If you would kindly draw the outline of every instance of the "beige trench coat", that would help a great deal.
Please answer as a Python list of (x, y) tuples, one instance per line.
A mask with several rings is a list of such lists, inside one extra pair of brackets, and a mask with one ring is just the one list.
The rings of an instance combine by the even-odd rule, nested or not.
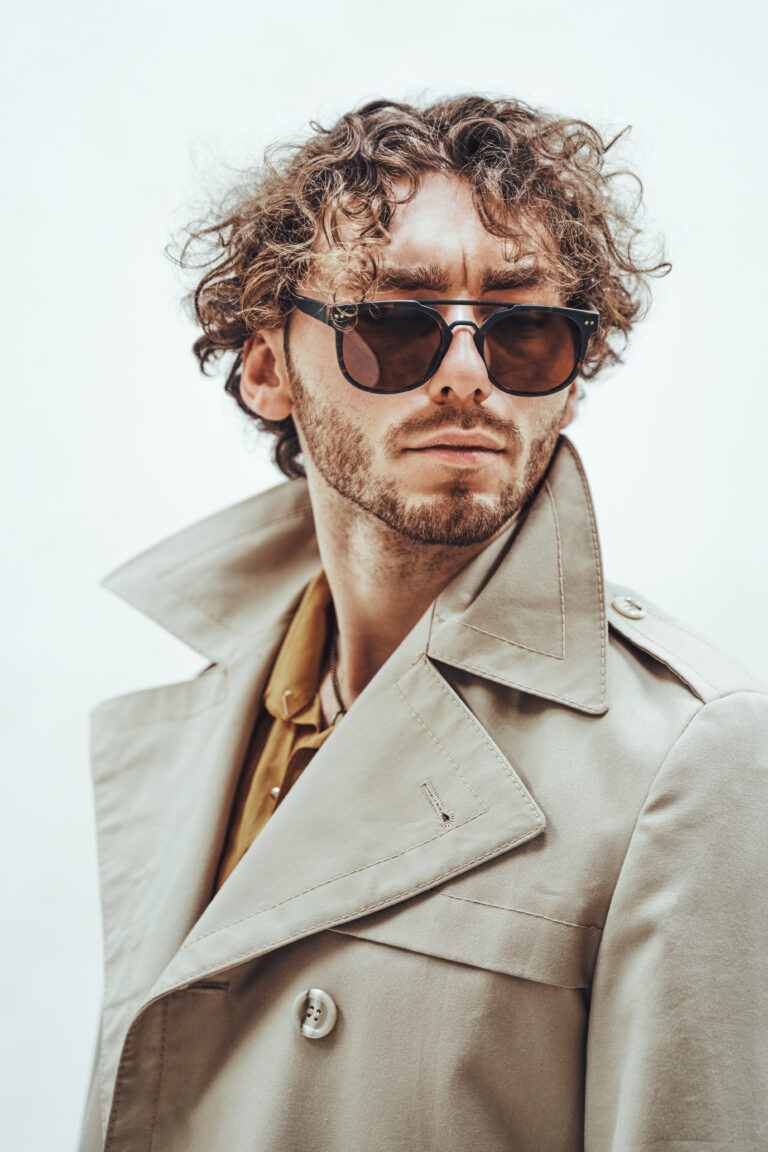
[[(82, 1134), (82, 1152), (546, 1152), (764, 1152), (768, 1147), (767, 804), (768, 694), (748, 673), (626, 587), (604, 586), (593, 508), (578, 455), (563, 436), (545, 482), (516, 527), (513, 542), (478, 588), (476, 561), (457, 576), (362, 694), (218, 894), (209, 900), (236, 782), (270, 666), (302, 589), (320, 565), (306, 484), (295, 480), (218, 513), (152, 548), (110, 575), (103, 583), (213, 662), (198, 677), (105, 701), (92, 712), (92, 736), (106, 966), (101, 1036)], [(336, 1025), (324, 1038), (308, 1038), (295, 1026), (294, 1002), (310, 989), (322, 989), (338, 1007)], [(645, 605), (642, 618), (629, 618), (624, 595)]]

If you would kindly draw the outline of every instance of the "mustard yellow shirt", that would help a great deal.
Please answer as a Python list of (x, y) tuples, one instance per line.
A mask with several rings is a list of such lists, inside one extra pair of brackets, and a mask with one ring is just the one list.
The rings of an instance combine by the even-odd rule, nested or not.
[(333, 731), (333, 724), (325, 727), (319, 698), (319, 687), (333, 616), (331, 596), (325, 573), (322, 569), (307, 587), (285, 635), (263, 696), (263, 706), (251, 738), (237, 790), (214, 890), (218, 890), (242, 858), (275, 809), (305, 769), (315, 753)]

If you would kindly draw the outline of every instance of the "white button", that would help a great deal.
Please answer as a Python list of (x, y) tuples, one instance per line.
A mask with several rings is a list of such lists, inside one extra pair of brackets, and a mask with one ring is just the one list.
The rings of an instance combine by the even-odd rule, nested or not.
[(300, 993), (296, 998), (293, 1005), (293, 1013), (296, 1026), (303, 1035), (311, 1040), (326, 1036), (334, 1028), (337, 1017), (337, 1008), (333, 999), (327, 992), (315, 988)]
[(276, 786), (270, 790), (270, 794), (273, 799), (277, 799), (280, 794), (280, 788)]
[(631, 619), (642, 619), (646, 614), (646, 609), (638, 602), (626, 596), (616, 596), (612, 602), (612, 607), (618, 612), (624, 616)]

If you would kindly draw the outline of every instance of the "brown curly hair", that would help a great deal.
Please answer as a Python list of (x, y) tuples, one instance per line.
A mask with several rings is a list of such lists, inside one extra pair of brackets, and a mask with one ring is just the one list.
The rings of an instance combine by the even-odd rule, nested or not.
[[(304, 475), (294, 420), (268, 421), (254, 414), (239, 394), (242, 347), (253, 330), (281, 328), (292, 310), (291, 295), (310, 272), (322, 271), (339, 291), (363, 300), (370, 294), (376, 277), (378, 255), (389, 240), (388, 226), (398, 205), (413, 197), (426, 173), (453, 173), (468, 181), (482, 225), (494, 235), (542, 246), (542, 226), (557, 280), (569, 306), (596, 309), (602, 318), (581, 374), (591, 380), (608, 363), (619, 363), (631, 326), (648, 311), (648, 277), (666, 274), (671, 267), (667, 261), (645, 262), (635, 254), (641, 230), (636, 221), (642, 205), (642, 182), (628, 170), (605, 171), (605, 155), (630, 128), (607, 140), (588, 122), (551, 115), (517, 100), (465, 95), (420, 107), (378, 99), (345, 114), (329, 129), (312, 122), (312, 134), (302, 143), (273, 145), (261, 166), (247, 172), (209, 217), (187, 227), (185, 241), (166, 251), (182, 267), (205, 271), (186, 299), (203, 331), (192, 347), (203, 372), (221, 355), (235, 353), (225, 388), (261, 427), (278, 435), (273, 458), (288, 478)], [(626, 175), (637, 184), (636, 195), (626, 200), (615, 180)]]

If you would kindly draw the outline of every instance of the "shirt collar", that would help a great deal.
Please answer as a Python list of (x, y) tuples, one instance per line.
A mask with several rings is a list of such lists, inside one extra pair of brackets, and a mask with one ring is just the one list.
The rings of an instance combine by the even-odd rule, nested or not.
[[(303, 711), (316, 699), (330, 623), (331, 601), (330, 591), (325, 573), (322, 569), (308, 585), (292, 619), (282, 643), (265, 691), (265, 706), (272, 716), (284, 720), (298, 719)], [(317, 722), (313, 712), (312, 718), (307, 717), (308, 722)]]

